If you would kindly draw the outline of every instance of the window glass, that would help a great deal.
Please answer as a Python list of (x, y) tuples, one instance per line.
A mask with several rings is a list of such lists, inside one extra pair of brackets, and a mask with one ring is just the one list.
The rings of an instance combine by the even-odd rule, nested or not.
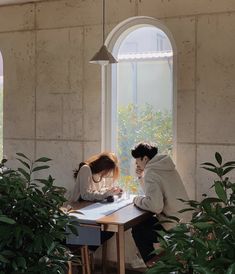
[[(173, 107), (173, 84), (172, 73), (173, 53), (170, 41), (163, 31), (155, 27), (141, 27), (131, 32), (123, 39), (118, 52), (118, 60), (116, 78), (117, 107), (116, 126), (117, 132), (114, 136), (115, 140), (116, 150), (120, 161), (122, 180), (123, 184), (129, 184), (128, 180), (131, 180), (130, 175), (134, 176), (134, 162), (130, 154), (130, 149), (137, 143), (141, 141), (152, 142), (158, 145), (160, 153), (171, 153), (173, 144), (173, 127), (172, 123), (173, 119), (172, 115)], [(136, 190), (134, 185), (132, 190)]]

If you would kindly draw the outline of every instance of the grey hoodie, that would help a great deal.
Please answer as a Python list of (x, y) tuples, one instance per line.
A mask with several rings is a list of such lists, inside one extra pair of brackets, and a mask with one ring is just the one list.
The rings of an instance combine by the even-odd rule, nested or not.
[[(182, 181), (177, 171), (173, 162), (169, 156), (165, 155), (157, 155), (149, 161), (146, 166), (144, 172), (144, 178), (143, 189), (146, 196), (139, 196), (135, 197), (134, 201), (135, 205), (142, 209), (155, 213), (160, 221), (165, 220), (165, 216), (175, 216), (182, 220), (183, 222), (188, 221), (191, 216), (190, 212), (182, 213), (178, 213), (179, 210), (185, 207), (183, 203), (176, 199), (181, 198), (187, 200), (188, 196)], [(174, 225), (169, 223), (162, 223), (163, 227), (166, 229), (169, 229)]]

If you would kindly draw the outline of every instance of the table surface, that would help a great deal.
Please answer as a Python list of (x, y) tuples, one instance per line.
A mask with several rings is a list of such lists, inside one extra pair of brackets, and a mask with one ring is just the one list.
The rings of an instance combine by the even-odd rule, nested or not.
[[(152, 216), (152, 213), (142, 210), (138, 208), (132, 203), (117, 210), (112, 213), (102, 217), (95, 220), (96, 224), (101, 226), (101, 230), (107, 231), (111, 231), (116, 233), (117, 255), (118, 270), (118, 274), (125, 274), (125, 238), (124, 231), (125, 231), (142, 222), (151, 216)], [(74, 210), (78, 210), (83, 208), (92, 204), (92, 202), (85, 201), (81, 201), (71, 205)], [(106, 256), (103, 255), (104, 259)]]
[(118, 210), (111, 214), (98, 219), (98, 220), (95, 221), (100, 224), (105, 224), (122, 225), (124, 226), (126, 230), (138, 223), (139, 223), (139, 218), (142, 221), (149, 217), (151, 215), (153, 215), (149, 212), (145, 211), (138, 208), (133, 204), (130, 204)]
[[(147, 218), (152, 215), (151, 213), (138, 208), (132, 203), (117, 210), (112, 213), (102, 217), (95, 220), (97, 224), (106, 224), (121, 225), (125, 225), (125, 230), (135, 225), (135, 221), (140, 219), (145, 220), (145, 218)], [(83, 209), (88, 206), (94, 204), (94, 202), (86, 201), (81, 201), (71, 204), (71, 205), (74, 211), (75, 210)], [(81, 218), (82, 220), (82, 215)]]

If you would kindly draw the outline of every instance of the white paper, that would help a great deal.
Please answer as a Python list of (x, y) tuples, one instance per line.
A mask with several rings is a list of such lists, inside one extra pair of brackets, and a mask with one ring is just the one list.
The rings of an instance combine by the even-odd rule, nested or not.
[(125, 194), (123, 194), (121, 198), (115, 197), (115, 198), (114, 202), (110, 203), (104, 202), (97, 202), (78, 210), (76, 213), (76, 211), (69, 214), (71, 216), (75, 216), (82, 223), (85, 221), (85, 223), (95, 223), (96, 220), (105, 216), (107, 216), (124, 207), (132, 203), (135, 196), (131, 194), (129, 198), (127, 199)]

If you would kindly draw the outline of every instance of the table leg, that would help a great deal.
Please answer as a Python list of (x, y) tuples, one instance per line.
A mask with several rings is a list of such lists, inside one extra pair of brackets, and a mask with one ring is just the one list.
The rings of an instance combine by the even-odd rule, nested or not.
[(125, 248), (124, 227), (121, 225), (119, 225), (118, 228), (118, 232), (116, 234), (117, 253), (118, 273), (119, 274), (125, 274)]
[(107, 241), (105, 241), (102, 246), (102, 274), (106, 274), (106, 262), (107, 248)]

